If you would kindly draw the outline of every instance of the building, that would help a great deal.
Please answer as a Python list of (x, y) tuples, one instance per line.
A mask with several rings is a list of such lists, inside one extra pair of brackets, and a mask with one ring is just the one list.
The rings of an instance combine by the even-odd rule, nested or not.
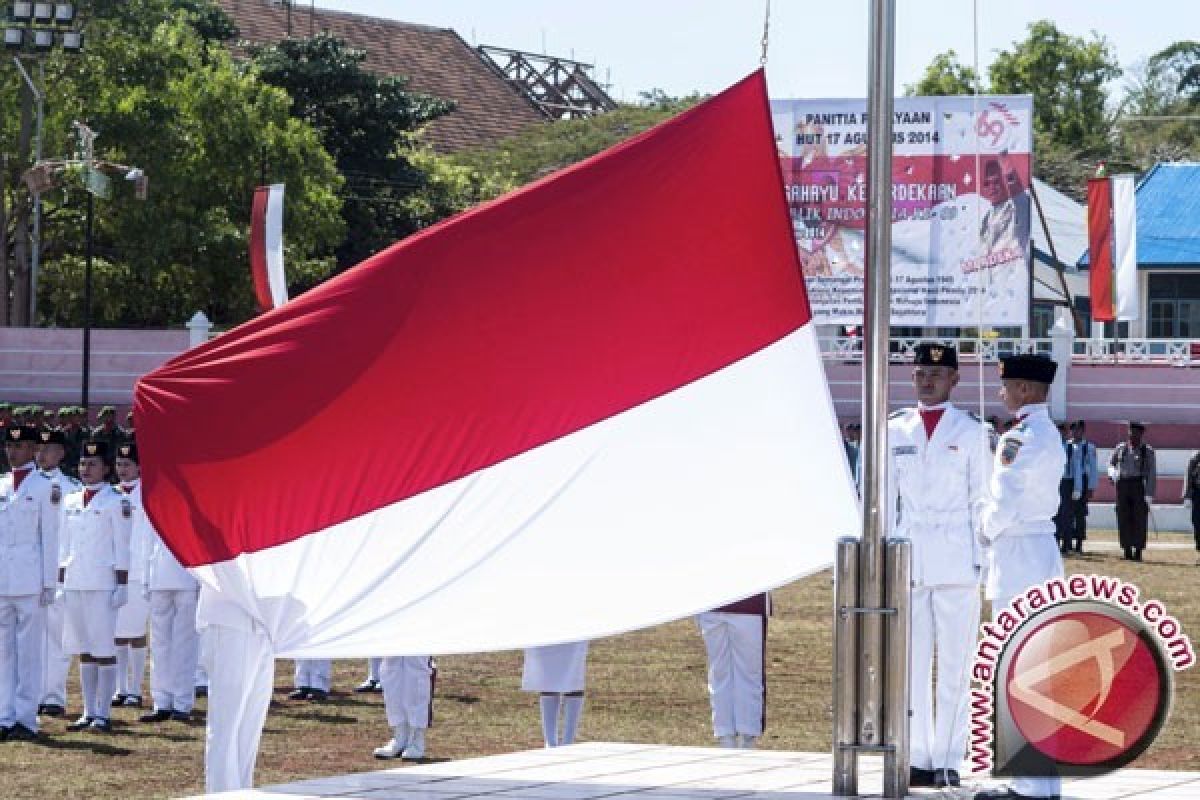
[[(1200, 163), (1161, 163), (1154, 166), (1139, 182), (1136, 191), (1136, 245), (1139, 279), (1139, 319), (1120, 323), (1120, 338), (1179, 339), (1200, 339)], [(1079, 261), (1080, 269), (1087, 270), (1088, 260), (1086, 252)], [(1110, 322), (1105, 335), (1112, 335)]]
[(444, 153), (491, 145), (548, 119), (541, 110), (509, 82), (455, 31), (327, 9), (281, 0), (216, 0), (238, 28), (241, 41), (252, 44), (275, 43), (289, 36), (307, 37), (324, 31), (365, 52), (365, 66), (378, 74), (405, 78), (410, 89), (455, 102), (455, 110), (429, 124), (425, 137), (436, 150)]

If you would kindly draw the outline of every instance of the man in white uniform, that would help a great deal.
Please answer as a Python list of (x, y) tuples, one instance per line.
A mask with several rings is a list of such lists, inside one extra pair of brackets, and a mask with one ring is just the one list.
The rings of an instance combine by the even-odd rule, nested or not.
[(714, 732), (720, 747), (754, 749), (764, 730), (766, 705), (765, 644), (770, 606), (769, 594), (762, 593), (696, 616), (696, 620), (705, 644), (708, 663), (708, 684)]
[[(916, 347), (912, 379), (918, 402), (917, 407), (896, 412), (889, 418), (889, 513), (895, 517), (890, 530), (912, 542), (912, 597), (911, 742), (910, 787), (960, 786), (959, 767), (965, 754), (969, 725), (969, 672), (979, 618), (979, 582), (983, 551), (978, 541), (991, 459), (986, 430), (979, 419), (949, 403), (950, 394), (959, 381), (957, 351), (951, 346), (925, 342)], [(937, 663), (936, 693), (931, 693), (935, 652)]]
[[(1059, 482), (1066, 460), (1060, 434), (1048, 413), (1046, 399), (1057, 368), (1054, 361), (1037, 355), (1018, 355), (1000, 359), (1001, 397), (1007, 409), (1016, 415), (1018, 423), (1000, 438), (993, 466), (989, 499), (983, 515), (983, 537), (993, 550), (989, 585), (994, 619), (1029, 587), (1063, 575), (1063, 566), (1055, 535), (1054, 517), (1059, 507)], [(980, 791), (975, 800), (1018, 800), (1059, 798), (1062, 779), (1056, 775), (1015, 777), (1010, 788)]]
[(116, 691), (112, 699), (112, 706), (142, 707), (147, 647), (147, 627), (150, 610), (144, 586), (144, 572), (149, 548), (152, 542), (150, 529), (136, 522), (139, 517), (146, 519), (141, 503), (140, 472), (136, 444), (131, 440), (116, 445), (115, 468), (121, 490), (126, 496), (132, 508), (134, 523), (132, 527), (128, 603), (119, 610), (116, 627), (117, 675)]
[[(56, 592), (56, 599), (46, 609), (46, 626), (43, 666), (44, 679), (38, 715), (57, 717), (64, 715), (67, 699), (66, 688), (70, 659), (63, 651), (64, 604), (61, 597)], [(39, 431), (42, 444), (37, 454), (37, 464), (41, 471), (51, 482), (51, 498), (54, 505), (60, 504), (63, 497), (81, 490), (82, 484), (63, 472), (60, 466), (66, 455), (66, 438), (62, 431)], [(59, 513), (55, 510), (55, 523)]]
[(374, 757), (382, 759), (403, 758), (407, 760), (417, 760), (425, 757), (425, 733), (432, 720), (432, 700), (436, 674), (434, 659), (428, 656), (383, 657), (380, 669), (380, 679), (383, 691), (387, 721), (393, 732), (392, 740), (374, 750)]
[(58, 538), (59, 520), (50, 480), (35, 469), (34, 458), (41, 441), (37, 429), (25, 426), (13, 426), (4, 430), (5, 453), (12, 470), (0, 477), (0, 740), (35, 740), (38, 732), (37, 714), (43, 679), (45, 609), (54, 600), (59, 545)]
[(118, 610), (128, 601), (132, 507), (125, 495), (106, 481), (112, 465), (108, 443), (101, 441), (88, 441), (82, 446), (79, 470), (84, 489), (63, 499), (60, 529), (63, 557), (60, 580), (64, 584), (66, 617), (63, 650), (80, 656), (80, 679), (85, 708), (81, 717), (66, 727), (70, 731), (111, 732), (109, 705), (116, 686), (116, 651), (114, 641)]
[(135, 442), (118, 446), (118, 466), (124, 460), (129, 462), (122, 477), (133, 506), (132, 538), (145, 542), (144, 555), (142, 594), (149, 607), (153, 661), (151, 680), (153, 711), (140, 716), (140, 722), (154, 723), (172, 720), (186, 722), (190, 720), (195, 698), (194, 677), (198, 662), (199, 638), (196, 628), (196, 611), (200, 584), (175, 558), (162, 541), (146, 514), (140, 481), (140, 461)]

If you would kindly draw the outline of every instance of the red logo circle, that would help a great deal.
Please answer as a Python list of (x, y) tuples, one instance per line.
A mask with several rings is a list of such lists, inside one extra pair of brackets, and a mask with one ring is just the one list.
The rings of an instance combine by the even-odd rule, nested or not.
[(1160, 725), (1166, 709), (1166, 689), (1161, 658), (1147, 634), (1113, 614), (1079, 610), (1052, 616), (1025, 636), (1004, 674), (1011, 719), (1030, 746), (1062, 765), (1096, 766), (1132, 757), (1144, 747)]

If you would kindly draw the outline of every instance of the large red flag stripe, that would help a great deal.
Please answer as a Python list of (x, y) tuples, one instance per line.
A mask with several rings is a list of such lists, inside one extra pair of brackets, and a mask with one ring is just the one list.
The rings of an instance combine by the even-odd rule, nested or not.
[[(188, 565), (211, 563), (272, 547), (447, 483), (601, 421), (733, 364), (792, 333), (810, 319), (773, 148), (759, 146), (773, 137), (761, 71), (713, 99), (617, 148), (411, 238), (290, 303), (179, 357), (139, 382), (136, 402), (145, 461), (147, 508), (177, 555)], [(331, 473), (354, 491), (330, 490)]]
[(1113, 286), (1113, 234), (1112, 211), (1112, 184), (1109, 178), (1095, 178), (1088, 181), (1087, 198), (1089, 256), (1089, 283), (1092, 319), (1098, 321), (1113, 321), (1115, 317)]

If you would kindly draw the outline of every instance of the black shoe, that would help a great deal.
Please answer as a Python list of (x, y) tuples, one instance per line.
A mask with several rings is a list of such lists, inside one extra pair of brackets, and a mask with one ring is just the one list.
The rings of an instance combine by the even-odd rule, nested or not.
[(297, 687), (287, 695), (287, 698), (291, 700), (307, 700), (311, 698), (311, 692), (312, 690), (307, 687)]
[(57, 704), (44, 704), (39, 707), (38, 714), (42, 716), (55, 717), (60, 717), (64, 715), (66, 709), (62, 706)]
[(119, 707), (123, 706), (125, 701), (126, 695), (118, 693), (111, 699), (110, 707)]
[(127, 707), (134, 707), (139, 708), (143, 707), (143, 698), (139, 695), (126, 695), (123, 700), (122, 706)]
[(157, 723), (166, 721), (172, 718), (172, 712), (162, 709), (157, 709), (149, 713), (143, 714), (139, 717), (139, 722), (144, 723)]
[(933, 769), (935, 780), (935, 788), (958, 787), (961, 785), (959, 773), (955, 770), (951, 769)]
[(1010, 788), (1006, 787), (1005, 788), (985, 790), (978, 792), (974, 795), (974, 800), (1060, 800), (1060, 795), (1042, 796), (1031, 796), (1022, 794), (1015, 791)]
[(38, 734), (20, 723), (18, 723), (8, 730), (6, 741), (24, 741), (28, 742), (37, 741)]
[(309, 689), (307, 698), (310, 702), (321, 703), (325, 702), (328, 698), (328, 692), (318, 689)]
[(110, 720), (106, 718), (94, 718), (88, 728), (89, 731), (95, 733), (112, 733), (112, 726)]
[(11, 733), (12, 729), (11, 727), (0, 727), (0, 742), (6, 741)]
[(372, 693), (380, 691), (379, 682), (376, 680), (369, 678), (353, 689), (354, 693)]
[(190, 712), (172, 711), (170, 714), (170, 720), (178, 722), (187, 723), (191, 723), (191, 716)]
[(208, 685), (196, 685), (195, 688), (195, 697), (200, 698), (204, 698), (208, 696)]
[(909, 784), (910, 788), (931, 788), (935, 787), (934, 771), (915, 767), (910, 767), (909, 780)]
[(65, 730), (73, 732), (85, 730), (92, 724), (93, 718), (86, 715), (83, 715), (74, 722), (67, 725)]

